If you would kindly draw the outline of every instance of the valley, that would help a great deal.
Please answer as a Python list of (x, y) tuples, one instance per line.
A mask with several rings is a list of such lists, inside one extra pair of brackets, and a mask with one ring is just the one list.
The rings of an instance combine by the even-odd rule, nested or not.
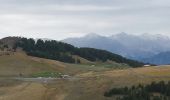
[[(143, 84), (148, 84), (154, 81), (158, 82), (162, 80), (166, 82), (170, 80), (170, 66), (155, 66), (136, 68), (124, 67), (126, 65), (118, 65), (123, 66), (118, 68), (110, 67), (104, 67), (109, 64), (72, 64), (41, 58), (28, 56), (23, 53), (15, 53), (12, 55), (8, 55), (0, 56), (1, 61), (0, 66), (0, 100), (39, 100), (116, 100), (115, 97), (104, 97), (104, 93), (114, 87), (120, 87), (136, 85), (140, 83)], [(18, 79), (15, 77), (22, 78), (29, 78), (34, 73), (41, 72), (45, 71), (53, 71), (72, 76), (69, 78), (51, 78), (50, 80), (46, 80), (43, 78), (35, 78), (36, 81), (30, 80), (24, 80)], [(23, 76), (19, 76), (19, 72), (23, 74)], [(114, 66), (113, 63), (109, 66)]]
[(0, 100), (170, 100), (170, 27), (169, 29), (170, 21), (170, 0), (0, 0)]
[(108, 51), (92, 48), (81, 48), (75, 47), (69, 44), (53, 40), (44, 41), (40, 39), (36, 41), (30, 38), (31, 39), (16, 37), (9, 37), (1, 39), (0, 70), (0, 100), (64, 100), (118, 100), (116, 95), (109, 97), (104, 95), (106, 92), (113, 88), (131, 87), (131, 86), (140, 84), (145, 85), (149, 84), (152, 82), (157, 82), (161, 81), (168, 82), (170, 79), (170, 65), (165, 65), (159, 66), (145, 65), (144, 63), (129, 59), (117, 54), (112, 53)]

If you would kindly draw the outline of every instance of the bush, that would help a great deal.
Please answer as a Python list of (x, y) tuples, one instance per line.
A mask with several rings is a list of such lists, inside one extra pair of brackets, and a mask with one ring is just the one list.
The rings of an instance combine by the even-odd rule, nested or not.
[[(119, 100), (170, 100), (170, 95), (169, 97), (170, 91), (170, 83), (169, 81), (166, 85), (164, 81), (161, 81), (157, 83), (156, 82), (152, 82), (151, 84), (144, 86), (140, 84), (137, 86), (133, 86), (129, 88), (125, 87), (126, 88), (114, 88), (109, 91), (104, 93), (105, 98), (106, 97), (110, 97), (116, 95), (121, 95), (124, 97), (116, 99)], [(151, 95), (155, 93), (159, 93), (160, 95), (161, 96), (157, 96)]]

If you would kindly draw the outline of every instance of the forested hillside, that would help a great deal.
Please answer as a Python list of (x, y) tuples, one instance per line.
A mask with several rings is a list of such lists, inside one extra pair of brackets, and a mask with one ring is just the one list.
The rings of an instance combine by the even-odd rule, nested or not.
[(158, 82), (160, 83), (153, 82), (149, 85), (144, 86), (140, 84), (137, 86), (133, 86), (129, 88), (128, 87), (120, 88), (114, 88), (109, 91), (110, 92), (105, 92), (104, 96), (109, 97), (117, 95), (121, 97), (116, 98), (118, 99), (116, 100), (169, 100), (170, 98), (170, 82), (166, 83), (164, 81)]
[(118, 63), (125, 63), (133, 67), (139, 67), (143, 65), (144, 64), (133, 60), (131, 60), (127, 59), (119, 55), (108, 52), (108, 51), (91, 48), (78, 48), (66, 43), (60, 42), (53, 40), (48, 41), (44, 41), (40, 39), (36, 41), (33, 39), (21, 38), (16, 44), (14, 48), (15, 49), (19, 47), (23, 48), (23, 49), (28, 55), (33, 56), (45, 58), (62, 61), (62, 62), (75, 63), (75, 59), (71, 56), (76, 55), (77, 55), (90, 61), (101, 61), (106, 62), (104, 61), (110, 60), (114, 61)]

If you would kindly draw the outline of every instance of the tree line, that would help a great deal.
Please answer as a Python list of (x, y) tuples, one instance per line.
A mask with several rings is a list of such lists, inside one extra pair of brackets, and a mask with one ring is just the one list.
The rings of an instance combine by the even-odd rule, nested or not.
[(118, 95), (120, 96), (116, 98), (118, 99), (116, 100), (170, 100), (170, 81), (167, 83), (163, 82), (165, 81), (161, 81), (157, 83), (155, 82), (150, 83), (152, 84), (147, 85), (143, 85), (139, 84), (138, 86), (133, 86), (129, 88), (129, 87), (118, 88), (114, 88), (109, 91), (104, 93), (105, 98), (106, 97), (110, 97)]
[(144, 64), (137, 61), (127, 59), (119, 55), (109, 52), (105, 50), (96, 49), (92, 48), (78, 48), (66, 43), (61, 42), (53, 40), (48, 40), (44, 41), (40, 39), (39, 38), (36, 42), (34, 39), (30, 38), (29, 39), (25, 38), (21, 38), (16, 44), (14, 48), (17, 49), (15, 48), (21, 47), (28, 55), (33, 56), (45, 58), (49, 59), (58, 60), (64, 62), (70, 63), (74, 63), (76, 62), (72, 55), (77, 55), (90, 61), (101, 61), (106, 62), (104, 61), (110, 60), (114, 61), (118, 63), (125, 63), (133, 67), (139, 67), (143, 65)]

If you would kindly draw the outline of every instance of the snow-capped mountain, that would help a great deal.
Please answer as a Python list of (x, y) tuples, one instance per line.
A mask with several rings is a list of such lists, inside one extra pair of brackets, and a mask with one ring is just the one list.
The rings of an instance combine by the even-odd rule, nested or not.
[(90, 47), (94, 48), (103, 49), (116, 53), (131, 59), (140, 60), (142, 59), (151, 57), (161, 52), (163, 52), (170, 51), (170, 38), (166, 36), (157, 34), (156, 35), (146, 34), (136, 35), (128, 34), (123, 32), (121, 33), (106, 37), (107, 36), (101, 36), (97, 34), (89, 34), (83, 37), (79, 38), (69, 38), (61, 41), (68, 43), (69, 43), (78, 47)]
[[(167, 44), (170, 44), (170, 39), (166, 36), (155, 34), (157, 35), (144, 34), (136, 36), (138, 35), (132, 35), (124, 33), (119, 33), (121, 34), (114, 35), (113, 34), (112, 39), (117, 41), (123, 45), (125, 50), (124, 49), (125, 56), (135, 58), (133, 59), (137, 59), (146, 58), (159, 53), (162, 52), (169, 51), (170, 49), (170, 45)], [(114, 52), (113, 50), (112, 52)]]

